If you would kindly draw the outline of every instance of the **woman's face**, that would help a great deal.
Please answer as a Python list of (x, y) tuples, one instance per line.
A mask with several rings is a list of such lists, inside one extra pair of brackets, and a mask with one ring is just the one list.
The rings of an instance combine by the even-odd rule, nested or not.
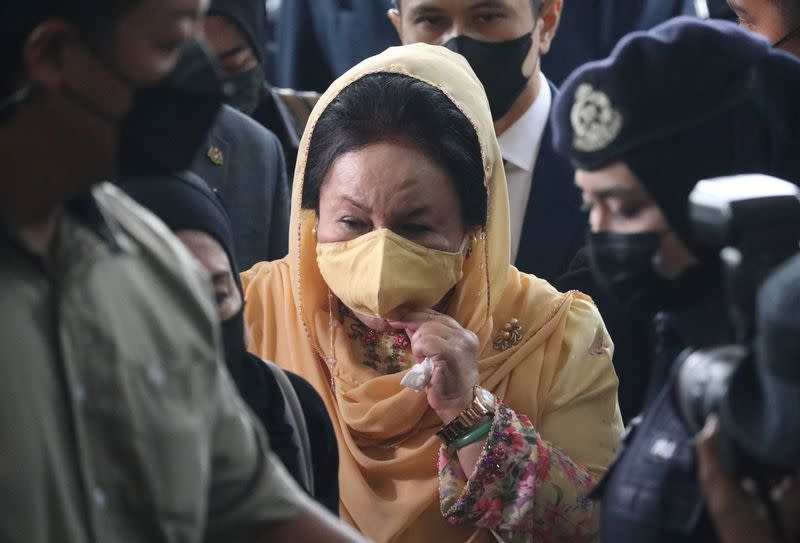
[[(459, 196), (446, 171), (415, 146), (396, 142), (380, 142), (343, 155), (334, 162), (321, 188), (317, 229), (317, 239), (320, 244), (350, 240), (379, 229), (387, 229), (417, 244), (440, 251), (456, 252), (462, 249), (466, 231), (462, 216)], [(365, 324), (375, 329), (383, 329), (382, 320), (362, 318)]]
[(230, 260), (221, 244), (205, 232), (194, 230), (179, 230), (174, 233), (206, 270), (211, 278), (216, 300), (219, 317), (221, 321), (228, 320), (237, 314), (242, 308), (242, 298), (234, 279)]
[(582, 191), (584, 204), (590, 211), (589, 219), (592, 233), (611, 232), (625, 234), (634, 234), (648, 232), (662, 233), (662, 241), (659, 262), (663, 274), (668, 277), (676, 276), (697, 261), (686, 246), (673, 232), (659, 205), (653, 198), (626, 164), (622, 162), (618, 162), (594, 171), (576, 170), (576, 183)]

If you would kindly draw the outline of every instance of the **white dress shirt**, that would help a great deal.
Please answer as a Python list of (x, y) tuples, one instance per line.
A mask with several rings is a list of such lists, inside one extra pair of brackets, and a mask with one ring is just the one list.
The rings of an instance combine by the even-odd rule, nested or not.
[(540, 89), (537, 98), (528, 110), (498, 138), (505, 166), (510, 204), (511, 263), (516, 262), (528, 202), (532, 185), (535, 166), (541, 146), (541, 142), (549, 117), (552, 101), (552, 94), (549, 83), (544, 75), (539, 71)]

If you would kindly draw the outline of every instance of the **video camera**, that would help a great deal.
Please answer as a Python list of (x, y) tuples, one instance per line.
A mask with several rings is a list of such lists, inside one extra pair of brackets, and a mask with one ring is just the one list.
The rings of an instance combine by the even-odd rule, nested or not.
[[(756, 348), (759, 339), (774, 337), (763, 311), (757, 316), (757, 300), (762, 284), (780, 265), (798, 252), (800, 240), (800, 189), (794, 184), (764, 175), (743, 175), (700, 181), (690, 196), (690, 218), (696, 241), (719, 249), (724, 273), (728, 313), (735, 335), (735, 343), (704, 350), (688, 350), (681, 354), (675, 365), (675, 396), (681, 415), (693, 433), (699, 432), (710, 414), (718, 414), (721, 428), (720, 445), (723, 465), (731, 472), (742, 477), (760, 478), (798, 468), (800, 461), (793, 449), (788, 453), (780, 447), (764, 447), (762, 434), (769, 431), (772, 438), (780, 434), (782, 428), (762, 428), (784, 417), (800, 417), (800, 395), (790, 402), (785, 394), (772, 397), (764, 392), (772, 390), (765, 381), (780, 356), (774, 348)], [(800, 305), (788, 309), (795, 315), (790, 332), (794, 338), (800, 338)], [(800, 270), (794, 282), (800, 286)], [(759, 412), (766, 420), (757, 420)], [(793, 366), (800, 366), (799, 357)]]

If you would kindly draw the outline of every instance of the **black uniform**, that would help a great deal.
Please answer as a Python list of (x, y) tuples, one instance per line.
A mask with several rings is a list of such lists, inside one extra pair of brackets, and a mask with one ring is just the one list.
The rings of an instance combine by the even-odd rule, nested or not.
[[(580, 169), (593, 171), (621, 161), (625, 163), (663, 211), (671, 235), (676, 235), (698, 260), (675, 279), (659, 275), (653, 264), (665, 233), (595, 232), (590, 238), (590, 260), (601, 281), (592, 287), (611, 291), (619, 308), (650, 327), (648, 352), (649, 382), (642, 418), (627, 435), (624, 448), (595, 493), (602, 501), (602, 536), (604, 541), (659, 542), (713, 541), (713, 532), (706, 516), (696, 470), (691, 432), (680, 416), (674, 400), (671, 374), (674, 361), (685, 347), (701, 348), (732, 341), (723, 305), (721, 268), (718, 253), (696, 241), (690, 227), (688, 202), (691, 191), (699, 180), (741, 173), (765, 173), (789, 180), (800, 180), (797, 122), (788, 121), (798, 116), (796, 96), (800, 94), (800, 62), (772, 48), (768, 42), (727, 22), (677, 18), (648, 32), (635, 33), (625, 38), (605, 61), (587, 64), (569, 77), (554, 105), (555, 147)], [(631, 337), (630, 331), (615, 338), (615, 343)]]

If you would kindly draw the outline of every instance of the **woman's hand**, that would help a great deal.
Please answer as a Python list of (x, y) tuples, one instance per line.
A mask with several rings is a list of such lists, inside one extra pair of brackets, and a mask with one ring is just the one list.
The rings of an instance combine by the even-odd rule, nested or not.
[(457, 321), (450, 317), (432, 310), (417, 310), (404, 314), (400, 320), (388, 322), (393, 328), (405, 330), (409, 337), (412, 351), (419, 362), (428, 356), (433, 363), (434, 367), (430, 383), (426, 390), (429, 405), (439, 416), (445, 425), (460, 414), (473, 401), (473, 387), (479, 382), (478, 359), (479, 344), (477, 336), (472, 332), (463, 328)]
[[(724, 543), (767, 543), (773, 540), (771, 527), (753, 499), (745, 492), (740, 483), (725, 472), (719, 460), (718, 451), (719, 427), (717, 417), (711, 416), (697, 441), (698, 474), (705, 497), (708, 509), (716, 528), (719, 539)], [(798, 520), (800, 516), (800, 489), (796, 478), (786, 481), (773, 490), (772, 496), (782, 514), (789, 540), (793, 541), (798, 533)]]

